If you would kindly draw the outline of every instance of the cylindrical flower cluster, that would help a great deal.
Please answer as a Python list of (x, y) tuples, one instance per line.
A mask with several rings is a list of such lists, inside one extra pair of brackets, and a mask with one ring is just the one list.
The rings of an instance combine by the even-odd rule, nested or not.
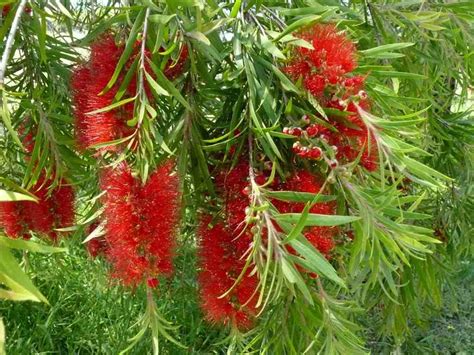
[(289, 65), (285, 67), (285, 71), (295, 80), (302, 78), (303, 85), (318, 101), (322, 107), (333, 110), (334, 114), (329, 113), (330, 124), (337, 130), (312, 122), (306, 115), (302, 127), (285, 127), (284, 132), (295, 136), (297, 140), (292, 148), (295, 154), (306, 159), (319, 160), (322, 156), (321, 146), (328, 144), (334, 147), (337, 159), (350, 162), (356, 159), (362, 150), (360, 164), (370, 171), (375, 171), (378, 167), (378, 151), (375, 138), (366, 126), (360, 116), (357, 105), (364, 110), (369, 110), (369, 105), (364, 88), (365, 77), (350, 74), (357, 66), (355, 45), (343, 34), (338, 32), (335, 26), (331, 24), (318, 24), (300, 33), (299, 36), (313, 45), (314, 49), (299, 47), (296, 51), (294, 58)]
[(131, 170), (125, 162), (114, 168), (104, 172), (101, 179), (101, 188), (106, 191), (104, 202), (105, 208), (106, 230), (105, 239), (107, 243), (107, 256), (113, 267), (112, 276), (120, 280), (124, 285), (135, 287), (146, 281), (150, 285), (156, 285), (155, 279), (159, 275), (169, 276), (173, 270), (172, 260), (175, 247), (175, 234), (179, 218), (179, 204), (180, 198), (178, 177), (174, 170), (174, 162), (170, 160), (160, 165), (150, 177), (145, 185), (133, 176)]
[(240, 162), (232, 170), (219, 174), (216, 180), (217, 189), (223, 199), (224, 209), (224, 219), (213, 221), (211, 216), (206, 215), (202, 218), (199, 231), (200, 239), (199, 255), (201, 271), (199, 275), (201, 306), (208, 320), (215, 323), (233, 326), (243, 330), (251, 327), (256, 311), (256, 306), (258, 295), (256, 291), (258, 284), (256, 276), (250, 274), (251, 268), (247, 269), (241, 279), (225, 297), (220, 297), (230, 290), (243, 271), (246, 260), (244, 254), (251, 246), (252, 235), (245, 221), (249, 201), (247, 188), (249, 184), (248, 180), (249, 166), (248, 162)]
[[(112, 88), (106, 92), (102, 93), (113, 75), (124, 49), (124, 45), (117, 45), (114, 38), (110, 33), (96, 40), (91, 46), (91, 53), (89, 61), (81, 66), (77, 67), (73, 74), (71, 82), (74, 106), (76, 138), (79, 148), (86, 149), (92, 146), (116, 140), (132, 134), (132, 128), (127, 126), (127, 121), (132, 119), (134, 115), (134, 105), (133, 101), (113, 109), (92, 114), (89, 113), (104, 108), (112, 104), (124, 78), (122, 72)], [(187, 48), (183, 47), (179, 60), (175, 63), (167, 63), (164, 72), (169, 79), (173, 79), (182, 73), (188, 54)], [(124, 98), (136, 96), (137, 91), (137, 75), (133, 75), (129, 81)], [(138, 41), (135, 46), (134, 51), (124, 67), (128, 70), (137, 56), (142, 43)], [(116, 146), (108, 146), (100, 148), (104, 150), (116, 150)], [(149, 98), (151, 98), (150, 89), (145, 82), (145, 89)], [(154, 76), (148, 63), (145, 64), (146, 71)], [(151, 57), (151, 53), (147, 49), (145, 53), (146, 59)]]
[(41, 178), (30, 191), (38, 198), (38, 202), (28, 201), (4, 201), (0, 202), (0, 226), (3, 228), (6, 235), (12, 238), (30, 238), (29, 230), (47, 236), (53, 240), (57, 240), (58, 234), (54, 229), (68, 227), (72, 225), (74, 221), (74, 192), (71, 186), (68, 186), (64, 180), (60, 181), (60, 185), (48, 193), (48, 187), (51, 181)]

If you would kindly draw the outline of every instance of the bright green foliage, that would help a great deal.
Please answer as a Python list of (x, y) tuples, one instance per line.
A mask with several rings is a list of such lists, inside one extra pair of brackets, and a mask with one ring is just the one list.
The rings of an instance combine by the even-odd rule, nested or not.
[[(127, 4), (108, 0), (108, 6), (98, 6), (92, 1), (37, 1), (28, 2), (33, 14), (22, 16), (9, 59), (2, 94), (0, 137), (1, 200), (34, 198), (28, 191), (44, 170), (56, 183), (65, 175), (76, 187), (78, 217), (72, 241), (67, 241), (69, 256), (36, 257), (31, 266), (37, 276), (37, 286), (52, 303), (47, 314), (28, 303), (9, 306), (5, 320), (11, 350), (114, 353), (130, 347), (127, 338), (132, 338), (135, 353), (147, 352), (148, 346), (140, 339), (151, 331), (155, 352), (180, 353), (183, 346), (193, 352), (366, 354), (368, 338), (383, 341), (399, 351), (415, 327), (422, 325), (443, 304), (442, 289), (459, 262), (472, 256), (473, 181), (472, 176), (474, 135), (472, 106), (474, 6), (466, 1), (313, 1), (224, 1), (202, 0), (132, 1)], [(313, 165), (325, 178), (324, 195), (272, 190), (249, 173), (250, 189), (249, 217), (254, 223), (254, 247), (248, 252), (246, 267), (258, 274), (259, 314), (255, 327), (246, 333), (207, 324), (199, 310), (196, 274), (197, 227), (199, 212), (209, 210), (215, 194), (213, 176), (220, 167), (236, 163), (239, 153), (246, 154), (252, 167), (262, 168), (263, 157), (273, 166), (269, 185), (275, 177), (285, 178), (295, 166), (290, 137), (282, 132), (282, 127), (296, 124), (302, 115), (312, 111), (324, 118), (331, 114), (297, 82), (290, 81), (282, 69), (292, 57), (294, 48), (311, 46), (295, 35), (308, 25), (332, 21), (358, 45), (358, 74), (367, 75), (366, 88), (372, 106), (369, 113), (358, 107), (362, 119), (375, 138), (382, 168), (370, 174), (354, 162), (343, 175), (323, 164)], [(86, 259), (80, 241), (97, 237), (103, 226), (85, 236), (86, 227), (102, 215), (98, 177), (99, 168), (127, 160), (144, 182), (161, 159), (176, 157), (183, 190), (183, 219), (175, 277), (159, 287), (155, 296), (150, 289), (125, 290), (108, 284), (103, 263)], [(69, 82), (72, 67), (85, 61), (88, 45), (108, 30), (126, 46), (104, 93), (116, 83), (121, 85), (112, 104), (99, 110), (104, 112), (133, 102), (135, 116), (126, 124), (136, 129), (133, 137), (112, 142), (127, 147), (119, 154), (77, 151), (75, 144)], [(1, 238), (0, 243), (0, 283), (0, 298), (46, 301), (19, 266), (10, 248), (44, 252), (59, 251), (31, 242)], [(338, 226), (344, 232), (353, 231), (354, 241), (338, 244), (334, 258), (329, 261), (302, 236), (304, 226)], [(189, 49), (188, 71), (175, 81), (162, 74), (167, 61), (177, 61), (182, 45)], [(302, 213), (280, 214), (271, 203), (273, 199), (307, 203)], [(36, 127), (34, 149), (27, 160), (18, 132), (26, 128)], [(311, 205), (330, 200), (337, 201), (337, 214), (331, 216), (308, 213)], [(14, 326), (35, 327), (46, 333), (40, 343), (24, 338), (24, 332)], [(0, 42), (6, 42), (18, 1), (0, 25)], [(56, 313), (67, 314), (63, 335), (49, 325)], [(139, 74), (137, 96), (124, 98), (126, 88), (134, 73)], [(125, 71), (138, 38), (143, 50)], [(16, 314), (25, 315), (28, 321), (8, 323)], [(145, 89), (146, 83), (157, 104), (151, 104)], [(319, 274), (317, 278), (308, 277), (300, 268)], [(284, 232), (277, 231), (271, 221), (276, 219)], [(285, 247), (288, 243), (297, 253), (291, 255)], [(151, 60), (144, 55), (145, 48), (151, 53)], [(61, 273), (49, 273), (56, 266)], [(89, 342), (85, 324), (92, 335)], [(3, 342), (0, 322), (0, 349)]]

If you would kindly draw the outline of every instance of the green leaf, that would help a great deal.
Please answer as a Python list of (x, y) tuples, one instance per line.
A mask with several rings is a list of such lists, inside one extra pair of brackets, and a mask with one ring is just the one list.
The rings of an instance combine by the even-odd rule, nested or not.
[(279, 79), (282, 86), (286, 91), (291, 91), (297, 94), (301, 93), (300, 92), (300, 91), (288, 77), (283, 73), (274, 65), (270, 63), (262, 58), (258, 56), (252, 56), (252, 58), (264, 66), (268, 69), (272, 70), (278, 78)]
[[(351, 223), (360, 219), (360, 217), (356, 216), (330, 215), (316, 214), (308, 214), (305, 224), (305, 226), (335, 226), (344, 224)], [(277, 221), (281, 221), (287, 223), (297, 223), (300, 219), (301, 213), (288, 213), (286, 214), (279, 214), (274, 216)]]
[(156, 76), (156, 80), (158, 84), (179, 101), (184, 107), (190, 111), (192, 110), (191, 107), (181, 94), (176, 88), (173, 84), (173, 83), (169, 81), (159, 68), (151, 61), (148, 58), (147, 60)]
[(371, 72), (375, 77), (386, 78), (391, 78), (395, 77), (399, 78), (412, 79), (416, 80), (425, 79), (429, 79), (425, 76), (420, 74), (410, 73), (408, 72), (390, 71), (375, 70)]
[[(3, 321), (3, 320), (0, 316), (0, 355), (6, 355), (5, 346), (5, 329)], [(1, 295), (0, 297), (1, 299)]]
[(313, 300), (310, 292), (300, 274), (290, 260), (284, 257), (281, 260), (282, 270), (283, 274), (288, 281), (292, 284), (296, 284), (296, 285), (306, 299), (310, 304), (313, 304)]
[(236, 18), (237, 15), (240, 9), (242, 0), (236, 0), (232, 8), (230, 15), (231, 18)]
[(186, 33), (186, 36), (193, 39), (198, 41), (206, 45), (206, 46), (210, 46), (211, 44), (209, 40), (202, 32), (197, 31), (194, 31)]
[(137, 17), (131, 30), (127, 41), (124, 49), (120, 57), (116, 67), (112, 76), (106, 86), (100, 94), (103, 94), (107, 92), (112, 88), (119, 76), (124, 66), (128, 60), (135, 46), (136, 40), (138, 36), (138, 33), (143, 23), (145, 15), (145, 10), (141, 10)]
[(205, 34), (208, 34), (212, 32), (221, 27), (230, 23), (235, 20), (229, 18), (222, 18), (224, 19), (219, 19), (206, 23), (201, 27), (201, 31)]
[(2, 104), (3, 102), (1, 113), (4, 124), (16, 144), (23, 149), (24, 149), (22, 143), (19, 138), (17, 133), (13, 127), (12, 125), (8, 104), (8, 98), (6, 94), (6, 92), (3, 88), (2, 93)]
[(317, 194), (303, 192), (287, 191), (266, 191), (265, 194), (267, 197), (285, 201), (296, 202), (302, 202), (302, 203), (314, 201), (317, 202), (326, 202), (335, 200), (337, 196), (331, 195), (321, 195), (317, 196)]
[(285, 244), (292, 240), (297, 238), (302, 232), (306, 225), (306, 221), (311, 207), (311, 202), (308, 202), (301, 213), (298, 221), (293, 227), (283, 242)]
[(34, 285), (18, 264), (18, 263), (7, 248), (2, 247), (0, 250), (0, 282), (11, 289), (14, 293), (20, 294), (23, 300), (29, 300), (48, 303), (46, 299)]
[(306, 262), (306, 264), (301, 266), (309, 268), (309, 270), (318, 274), (324, 276), (343, 287), (345, 287), (344, 281), (338, 276), (336, 271), (330, 263), (308, 242), (305, 237), (301, 235), (296, 239), (292, 239), (289, 243), (298, 253)]
[(33, 201), (37, 203), (38, 199), (28, 195), (16, 192), (9, 191), (2, 189), (0, 189), (0, 201)]
[(160, 24), (165, 25), (172, 19), (176, 17), (176, 14), (169, 15), (159, 14), (153, 14), (155, 15), (151, 15), (148, 17), (149, 21)]
[(311, 15), (297, 20), (288, 26), (287, 26), (285, 30), (278, 35), (273, 41), (278, 41), (285, 36), (301, 28), (312, 24), (321, 20), (323, 16), (319, 15)]
[(63, 5), (61, 1), (53, 0), (53, 2), (62, 14), (69, 18), (69, 19), (74, 20), (74, 18), (68, 9)]
[(0, 245), (11, 249), (28, 250), (33, 252), (44, 253), (55, 253), (64, 252), (68, 250), (66, 248), (62, 248), (54, 247), (46, 245), (39, 244), (35, 242), (30, 241), (21, 239), (13, 239), (5, 237), (0, 235)]
[(167, 91), (163, 88), (154, 80), (152, 76), (145, 71), (145, 75), (148, 82), (157, 95), (169, 96), (170, 95), (168, 91)]
[(105, 107), (92, 111), (85, 113), (88, 115), (94, 115), (96, 114), (110, 111), (116, 108), (124, 105), (128, 103), (132, 102), (137, 98), (135, 97), (130, 97), (132, 98), (127, 98), (120, 101), (114, 103)]
[(120, 23), (125, 22), (127, 18), (127, 14), (124, 12), (122, 12), (117, 15), (100, 22), (83, 38), (76, 43), (73, 43), (79, 46), (83, 46), (87, 45), (92, 41), (97, 38), (100, 34), (108, 30), (116, 23)]
[(414, 45), (414, 43), (408, 42), (399, 42), (401, 43), (396, 43), (383, 45), (365, 50), (359, 51), (359, 52), (365, 56), (370, 56), (379, 55), (379, 54), (388, 52), (405, 48), (409, 47)]

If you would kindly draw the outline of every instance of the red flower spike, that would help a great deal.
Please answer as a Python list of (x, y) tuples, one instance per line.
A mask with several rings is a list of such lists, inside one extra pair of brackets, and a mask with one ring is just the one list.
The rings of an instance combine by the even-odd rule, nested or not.
[(172, 60), (169, 60), (164, 70), (164, 74), (169, 80), (173, 80), (179, 76), (183, 73), (184, 67), (188, 58), (189, 53), (188, 52), (188, 48), (185, 44), (181, 50), (181, 52), (178, 59), (176, 63), (173, 63)]
[(120, 164), (116, 169), (104, 172), (102, 179), (102, 188), (106, 191), (105, 204), (106, 232), (105, 236), (108, 246), (107, 255), (113, 266), (112, 276), (120, 280), (124, 285), (135, 287), (150, 277), (159, 273), (166, 276), (172, 273), (172, 260), (174, 253), (174, 230), (178, 222), (179, 214), (179, 183), (177, 175), (173, 173), (174, 165), (173, 161), (167, 161), (154, 172), (144, 186), (132, 176), (131, 171), (125, 163)]
[(13, 238), (17, 238), (21, 236), (24, 232), (21, 210), (22, 206), (21, 202), (6, 201), (2, 201), (0, 204), (0, 227), (3, 227), (5, 233), (8, 237)]
[(179, 182), (177, 174), (173, 172), (174, 166), (174, 162), (170, 160), (159, 167), (150, 177), (146, 185), (141, 190), (139, 195), (142, 201), (142, 222), (140, 230), (140, 234), (148, 238), (148, 252), (153, 255), (155, 266), (162, 274), (169, 275), (173, 272), (172, 262), (175, 246), (174, 231), (179, 219)]
[[(48, 236), (53, 240), (57, 240), (58, 235), (53, 229), (67, 226), (62, 223), (66, 221), (68, 226), (71, 225), (74, 219), (74, 212), (73, 208), (74, 200), (74, 195), (71, 188), (60, 187), (53, 189), (49, 194), (48, 185), (53, 181), (40, 178), (30, 191), (38, 198), (38, 202), (28, 201), (0, 202), (0, 223), (3, 227), (7, 236), (14, 238), (22, 237), (28, 239), (29, 237), (28, 231), (30, 230)], [(54, 199), (57, 195), (57, 200)]]
[[(104, 108), (112, 103), (118, 87), (119, 79), (116, 84), (104, 94), (101, 95), (113, 74), (123, 50), (122, 46), (116, 46), (114, 38), (110, 35), (105, 35), (91, 45), (91, 56), (89, 62), (85, 65), (78, 67), (73, 73), (71, 84), (73, 96), (75, 119), (75, 133), (79, 148), (84, 149), (123, 137), (131, 133), (125, 122), (130, 118), (130, 112), (122, 107), (104, 112), (100, 112), (92, 115), (88, 113)], [(101, 148), (107, 150), (116, 150), (115, 146)]]
[(313, 76), (308, 76), (304, 81), (304, 85), (307, 90), (314, 96), (319, 97), (323, 96), (324, 90), (326, 86), (326, 81), (323, 76), (319, 75), (311, 75)]
[(356, 63), (355, 56), (356, 50), (354, 44), (343, 34), (338, 32), (336, 28), (333, 24), (318, 24), (309, 28), (301, 34), (302, 38), (310, 42), (314, 46), (312, 50), (305, 48), (299, 47), (300, 52), (303, 56), (307, 57), (314, 66), (321, 69), (323, 72), (339, 70), (341, 74), (349, 73), (356, 68)]
[(24, 203), (24, 213), (23, 215), (30, 230), (32, 230), (42, 234), (46, 234), (55, 239), (56, 235), (53, 231), (54, 225), (53, 205), (48, 193), (48, 181), (45, 181), (44, 178), (40, 178), (36, 184), (31, 190), (39, 200), (38, 202), (26, 201)]
[(311, 68), (309, 64), (306, 61), (302, 60), (298, 60), (296, 61), (284, 68), (284, 71), (294, 78), (297, 78), (301, 76), (305, 76), (311, 72)]
[(356, 65), (355, 54), (356, 50), (354, 45), (345, 35), (338, 32), (334, 25), (330, 24), (318, 24), (301, 32), (299, 36), (312, 44), (314, 49), (299, 47), (296, 53), (296, 59), (284, 69), (289, 75), (296, 79), (303, 75), (306, 89), (314, 95), (318, 97), (322, 95), (327, 84), (335, 85), (344, 80), (344, 75), (349, 72), (355, 69)]
[(240, 283), (225, 297), (219, 298), (231, 288), (242, 269), (245, 261), (241, 259), (236, 242), (235, 236), (221, 222), (210, 228), (208, 226), (211, 221), (210, 215), (202, 218), (199, 232), (200, 238), (199, 256), (202, 270), (199, 275), (201, 306), (208, 320), (214, 323), (234, 326), (240, 329), (247, 329), (251, 327), (256, 310), (256, 300), (259, 296), (253, 295), (258, 282), (255, 276), (245, 275)]
[(69, 227), (69, 226), (73, 225), (75, 216), (74, 209), (74, 200), (75, 198), (74, 191), (71, 186), (68, 186), (64, 180), (60, 180), (60, 186), (53, 190), (51, 196), (52, 201), (53, 205), (53, 212), (55, 216), (56, 222), (56, 226), (59, 228)]

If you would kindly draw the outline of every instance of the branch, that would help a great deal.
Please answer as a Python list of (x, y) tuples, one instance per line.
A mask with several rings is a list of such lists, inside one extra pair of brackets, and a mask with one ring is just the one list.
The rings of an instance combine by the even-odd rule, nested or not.
[[(140, 101), (143, 103), (146, 97), (145, 85), (144, 81), (145, 81), (146, 63), (146, 39), (148, 28), (148, 20), (151, 8), (147, 7), (145, 15), (143, 29), (141, 45), (141, 50), (140, 70), (139, 68), (140, 73), (138, 86), (140, 93)], [(138, 123), (138, 127), (141, 127), (141, 118)]]
[(3, 53), (0, 65), (0, 89), (3, 88), (5, 73), (8, 62), (13, 46), (15, 35), (19, 25), (21, 16), (22, 16), (27, 0), (21, 0), (21, 1), (18, 7), (9, 33), (7, 39), (4, 52)]

